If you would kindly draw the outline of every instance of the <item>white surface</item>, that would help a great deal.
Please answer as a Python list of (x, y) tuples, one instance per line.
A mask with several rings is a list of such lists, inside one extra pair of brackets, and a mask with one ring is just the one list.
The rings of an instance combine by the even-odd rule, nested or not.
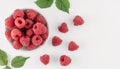
[[(51, 8), (47, 9), (40, 9), (34, 4), (34, 0), (0, 0), (0, 9), (1, 7), (0, 14), (0, 40), (0, 49), (4, 50), (7, 52), (8, 52), (10, 59), (17, 55), (29, 56), (31, 57), (21, 69), (120, 69), (120, 41), (119, 43), (120, 39), (120, 10), (119, 5), (120, 7), (120, 0), (70, 0), (71, 2), (70, 14), (69, 15), (56, 9), (54, 4)], [(37, 10), (45, 16), (48, 22), (49, 28), (49, 33), (50, 31), (49, 37), (44, 46), (40, 47), (37, 49), (33, 51), (25, 51), (21, 50), (17, 51), (18, 50), (13, 49), (9, 42), (7, 41), (4, 35), (4, 30), (5, 32), (4, 25), (4, 19), (10, 15), (16, 8), (32, 8)], [(61, 54), (66, 54), (70, 56), (72, 58), (72, 62), (69, 66), (65, 67), (63, 67), (60, 65), (58, 60), (60, 55), (63, 55)], [(85, 20), (85, 24), (83, 26), (75, 27), (73, 26), (72, 21), (72, 20), (75, 15), (81, 15), (84, 19)], [(66, 21), (68, 24), (70, 31), (66, 34), (62, 34), (57, 31), (57, 27), (62, 21)], [(80, 46), (80, 49), (77, 51), (73, 52), (69, 52), (67, 49), (68, 42), (71, 40), (72, 40), (76, 41)], [(61, 46), (57, 47), (53, 47), (51, 44), (51, 39), (54, 35), (58, 35), (59, 36), (64, 40)], [(39, 56), (46, 53), (51, 55), (51, 59), (50, 63), (46, 66), (42, 64), (39, 60)], [(0, 67), (0, 69), (4, 68), (2, 67)]]

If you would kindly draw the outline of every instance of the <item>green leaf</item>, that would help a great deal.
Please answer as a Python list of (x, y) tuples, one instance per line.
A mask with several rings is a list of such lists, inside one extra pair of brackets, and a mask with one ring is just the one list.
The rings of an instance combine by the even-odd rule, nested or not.
[(7, 66), (3, 69), (12, 69), (8, 66)]
[(35, 4), (41, 8), (46, 8), (50, 7), (53, 3), (53, 0), (38, 0), (34, 3), (37, 3)]
[(56, 0), (55, 4), (56, 2), (56, 7), (61, 10), (65, 12), (69, 13), (70, 4), (69, 0)]
[(6, 53), (5, 51), (4, 53), (4, 51), (0, 49), (0, 66), (2, 66), (7, 65), (8, 61), (8, 57)]
[(12, 59), (11, 65), (16, 68), (20, 68), (20, 67), (24, 66), (24, 65), (26, 61), (29, 57), (16, 56), (16, 57)]

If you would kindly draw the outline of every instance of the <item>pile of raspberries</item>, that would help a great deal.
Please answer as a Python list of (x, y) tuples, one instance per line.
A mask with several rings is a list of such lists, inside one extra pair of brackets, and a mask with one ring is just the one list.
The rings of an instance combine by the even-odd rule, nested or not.
[[(23, 48), (25, 48), (27, 50), (33, 50), (40, 46), (44, 44), (45, 41), (48, 37), (48, 31), (49, 33), (48, 29), (46, 19), (40, 14), (34, 10), (32, 9), (20, 10), (22, 9), (16, 9), (13, 14), (13, 15), (5, 19), (5, 24), (6, 28), (5, 35), (8, 40), (12, 43), (13, 48), (18, 49), (16, 50)], [(64, 66), (66, 66), (70, 64), (72, 60), (71, 59), (69, 56), (65, 55), (61, 55), (60, 60), (59, 60), (61, 65)], [(84, 19), (83, 21), (82, 17), (77, 15), (77, 16), (74, 17), (73, 22), (74, 26), (79, 26), (84, 24)], [(60, 45), (63, 41), (59, 36), (55, 36), (53, 37), (51, 42), (54, 47), (55, 45), (55, 47)], [(59, 27), (58, 25), (58, 30), (62, 33), (66, 33), (70, 30), (69, 29), (66, 22), (63, 22)], [(68, 50), (70, 51), (74, 51), (78, 49), (79, 48), (79, 44), (78, 46), (74, 41), (70, 41), (68, 45)], [(40, 56), (40, 60), (43, 64), (47, 65), (49, 63), (50, 57), (48, 54), (43, 54), (45, 55)]]

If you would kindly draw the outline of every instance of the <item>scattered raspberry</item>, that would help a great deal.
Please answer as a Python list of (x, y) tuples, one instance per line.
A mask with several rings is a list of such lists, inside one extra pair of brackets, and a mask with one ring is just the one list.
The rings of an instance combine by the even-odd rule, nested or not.
[(78, 49), (80, 47), (73, 41), (72, 40), (69, 44), (68, 50), (70, 51), (74, 51)]
[(36, 17), (38, 13), (35, 11), (31, 9), (27, 9), (29, 10), (26, 10), (27, 19), (28, 18), (32, 20), (34, 20)]
[(71, 58), (65, 55), (62, 55), (60, 58), (60, 63), (62, 66), (66, 66), (70, 64), (71, 62)]
[(13, 43), (12, 44), (15, 49), (21, 49), (22, 47), (22, 46), (19, 41), (13, 41)]
[(26, 32), (26, 35), (30, 37), (33, 35), (33, 30), (32, 29), (28, 29)]
[(65, 22), (61, 24), (58, 28), (59, 31), (63, 33), (69, 32), (68, 31), (68, 27), (66, 23)]
[(26, 23), (25, 28), (28, 29), (32, 27), (33, 25), (33, 21), (29, 19), (24, 20), (26, 21)]
[(16, 18), (15, 21), (15, 25), (18, 26), (16, 27), (20, 29), (24, 27), (26, 24), (25, 20), (22, 18)]
[(14, 40), (18, 40), (22, 35), (21, 31), (17, 29), (13, 29), (11, 32), (11, 36)]
[(38, 47), (32, 44), (29, 45), (29, 47), (28, 45), (26, 49), (29, 50), (33, 50), (37, 48)]
[(5, 33), (6, 38), (10, 41), (12, 41), (11, 32), (11, 30), (6, 30)]
[(40, 61), (45, 65), (47, 65), (49, 63), (50, 57), (50, 56), (46, 54), (42, 56), (40, 56)]
[(20, 38), (20, 43), (24, 46), (26, 47), (29, 46), (30, 42), (30, 38), (28, 36), (24, 36)]
[(5, 19), (5, 25), (7, 29), (11, 29), (15, 26), (14, 23), (14, 19), (11, 17), (9, 17)]
[(40, 23), (36, 23), (35, 25), (34, 23), (33, 30), (36, 35), (43, 34), (47, 32), (47, 28), (42, 24)]
[(25, 14), (24, 14), (23, 10), (17, 9), (16, 9), (13, 14), (13, 18), (16, 19), (18, 17), (19, 17), (23, 18)]
[(32, 41), (33, 45), (37, 46), (41, 44), (43, 40), (39, 35), (35, 35), (32, 37)]
[(78, 26), (83, 24), (84, 22), (84, 21), (81, 16), (75, 16), (74, 20), (73, 21), (75, 26)]
[(38, 15), (36, 19), (36, 22), (43, 23), (41, 24), (46, 24), (46, 21), (43, 16), (39, 15)]
[(62, 39), (60, 37), (56, 36), (55, 35), (52, 39), (52, 44), (53, 46), (57, 46), (61, 44), (62, 43)]

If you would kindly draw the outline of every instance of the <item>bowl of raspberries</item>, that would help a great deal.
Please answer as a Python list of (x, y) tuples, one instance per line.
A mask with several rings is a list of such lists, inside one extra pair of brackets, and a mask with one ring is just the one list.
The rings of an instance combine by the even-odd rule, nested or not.
[(46, 19), (39, 13), (36, 11), (32, 9), (16, 9), (11, 16), (7, 17), (5, 20), (5, 26), (6, 30), (5, 31), (5, 35), (8, 41), (12, 44), (13, 48), (17, 49), (18, 50), (20, 49), (33, 50), (43, 45), (48, 37), (49, 31), (48, 32), (48, 27)]

